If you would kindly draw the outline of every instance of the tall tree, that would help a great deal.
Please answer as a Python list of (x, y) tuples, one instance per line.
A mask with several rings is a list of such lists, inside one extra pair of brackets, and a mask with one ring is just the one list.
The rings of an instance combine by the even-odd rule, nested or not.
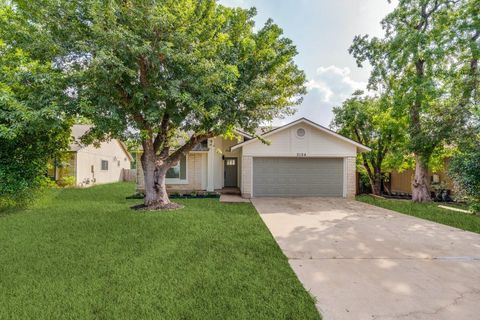
[(443, 147), (445, 141), (450, 139), (455, 130), (468, 122), (469, 108), (478, 89), (479, 25), (479, 11), (478, 1), (468, 0), (453, 1), (449, 0), (400, 0), (396, 8), (382, 22), (385, 32), (384, 38), (374, 38), (370, 39), (366, 36), (357, 36), (350, 50), (356, 58), (359, 65), (367, 60), (373, 67), (370, 83), (371, 87), (376, 88), (383, 86), (395, 96), (394, 105), (408, 115), (410, 148), (415, 156), (415, 175), (412, 187), (412, 197), (414, 201), (430, 201), (428, 174), (428, 163), (435, 149)]
[[(145, 205), (149, 208), (173, 208), (166, 191), (165, 178), (167, 171), (197, 144), (217, 135), (232, 135), (237, 127), (251, 133), (263, 122), (291, 112), (293, 106), (299, 103), (304, 92), (305, 75), (292, 61), (297, 52), (290, 40), (282, 36), (282, 30), (270, 20), (256, 32), (253, 20), (255, 10), (232, 9), (219, 5), (214, 0), (110, 1), (58, 1), (14, 1), (18, 12), (27, 16), (38, 33), (49, 32), (55, 52), (46, 54), (76, 80), (73, 87), (81, 107), (80, 112), (94, 121), (95, 127), (89, 134), (90, 139), (122, 135), (127, 129), (138, 131), (143, 149), (141, 160), (145, 181)], [(179, 146), (174, 147), (175, 140), (182, 134), (189, 134)]]
[[(61, 73), (47, 64), (43, 64), (33, 59), (20, 49), (7, 45), (0, 37), (0, 208), (5, 201), (9, 204), (29, 203), (33, 191), (45, 181), (48, 161), (56, 156), (69, 144), (69, 123), (68, 118), (62, 110), (67, 98), (63, 93)], [(0, 20), (10, 17), (11, 12), (0, 9)]]
[(404, 149), (406, 141), (405, 136), (406, 124), (405, 117), (399, 117), (395, 115), (391, 102), (387, 97), (365, 97), (362, 91), (357, 91), (340, 106), (333, 109), (334, 117), (331, 126), (340, 133), (352, 139), (370, 147), (372, 151), (360, 154), (359, 159), (365, 170), (369, 179), (373, 194), (380, 195), (381, 191), (383, 174), (387, 171), (400, 166), (403, 158), (402, 153)]

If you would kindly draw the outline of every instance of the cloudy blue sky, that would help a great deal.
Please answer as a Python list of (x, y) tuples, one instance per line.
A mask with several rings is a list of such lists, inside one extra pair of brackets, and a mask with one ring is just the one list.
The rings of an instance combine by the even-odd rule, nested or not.
[(285, 35), (294, 41), (299, 52), (295, 62), (306, 72), (308, 80), (308, 93), (295, 115), (287, 119), (279, 119), (274, 124), (279, 125), (301, 117), (307, 117), (320, 124), (327, 126), (331, 123), (333, 106), (339, 105), (357, 89), (365, 88), (369, 73), (368, 68), (359, 69), (353, 58), (347, 51), (355, 35), (360, 34), (367, 34), (379, 36), (383, 34), (380, 23), (381, 19), (395, 7), (384, 0), (234, 0), (219, 0), (222, 4), (230, 6), (238, 6), (246, 8), (256, 7), (258, 12), (256, 23), (259, 28), (270, 17), (283, 28)]

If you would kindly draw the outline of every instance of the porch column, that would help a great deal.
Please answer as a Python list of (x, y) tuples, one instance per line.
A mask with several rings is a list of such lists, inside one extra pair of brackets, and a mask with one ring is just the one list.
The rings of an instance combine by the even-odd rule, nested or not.
[(209, 151), (207, 157), (207, 163), (208, 161), (207, 170), (207, 191), (209, 192), (213, 192), (214, 190), (214, 162), (215, 152), (214, 139), (212, 139), (214, 138), (208, 139), (208, 145)]

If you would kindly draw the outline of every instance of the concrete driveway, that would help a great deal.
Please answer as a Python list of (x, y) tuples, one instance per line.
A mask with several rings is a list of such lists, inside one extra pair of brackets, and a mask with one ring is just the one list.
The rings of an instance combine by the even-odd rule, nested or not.
[(317, 298), (317, 306), (325, 320), (353, 319), (357, 320), (370, 319), (480, 319), (480, 235), (393, 212), (351, 200), (323, 198), (257, 198), (252, 202), (287, 257), (293, 269), (303, 284)]

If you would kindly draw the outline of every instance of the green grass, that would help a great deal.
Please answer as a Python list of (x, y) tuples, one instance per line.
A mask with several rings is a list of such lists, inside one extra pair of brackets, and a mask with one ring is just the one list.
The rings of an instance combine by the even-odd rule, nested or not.
[(30, 209), (11, 211), (0, 216), (0, 319), (319, 319), (312, 297), (305, 290), (290, 268), (286, 259), (251, 204), (220, 204), (217, 199), (179, 200), (186, 208), (172, 212), (135, 212), (128, 207), (138, 204), (139, 200), (125, 200), (126, 196), (135, 192), (132, 184), (121, 183), (84, 189), (51, 190)]
[(480, 216), (458, 212), (440, 208), (438, 207), (438, 203), (416, 203), (406, 200), (382, 199), (366, 195), (362, 195), (355, 198), (360, 201), (409, 215), (428, 220), (447, 225), (469, 231), (473, 232), (480, 233)]

